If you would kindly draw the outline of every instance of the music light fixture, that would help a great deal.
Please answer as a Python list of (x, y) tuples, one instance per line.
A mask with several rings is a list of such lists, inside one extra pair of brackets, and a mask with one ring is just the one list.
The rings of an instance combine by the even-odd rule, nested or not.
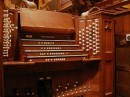
[(81, 16), (82, 18), (86, 18), (93, 9), (102, 10), (98, 7), (93, 7), (87, 11), (82, 13)]
[(24, 0), (22, 1), (26, 4), (27, 8), (31, 9), (32, 10), (36, 10), (37, 9), (37, 5), (32, 1)]

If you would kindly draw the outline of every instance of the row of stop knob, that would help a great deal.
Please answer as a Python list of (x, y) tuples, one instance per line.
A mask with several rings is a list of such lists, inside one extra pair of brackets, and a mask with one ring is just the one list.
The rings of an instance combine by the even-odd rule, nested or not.
[(100, 38), (99, 25), (99, 21), (100, 20), (96, 19), (91, 22), (92, 23), (87, 24), (87, 26), (79, 31), (79, 43), (82, 47), (83, 50), (88, 51), (86, 52), (92, 51), (93, 56), (94, 55), (97, 55), (100, 51)]
[(16, 28), (12, 22), (11, 17), (13, 17), (13, 13), (11, 13), (7, 10), (3, 10), (3, 57), (8, 57), (9, 55), (9, 49), (11, 48), (12, 44), (11, 45), (14, 30), (17, 29), (19, 28), (17, 26)]
[(14, 29), (12, 29), (12, 26), (15, 26), (12, 24), (11, 23), (10, 15), (13, 15), (9, 13), (8, 10), (3, 10), (4, 14), (3, 15), (3, 55), (4, 57), (8, 57), (8, 53), (11, 46), (11, 36), (12, 38), (11, 33)]

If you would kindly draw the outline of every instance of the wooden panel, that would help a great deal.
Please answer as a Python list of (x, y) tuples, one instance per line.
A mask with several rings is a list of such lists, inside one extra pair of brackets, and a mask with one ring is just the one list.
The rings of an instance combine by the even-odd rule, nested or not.
[[(114, 31), (113, 33), (114, 29), (114, 27), (113, 23), (114, 25), (113, 21), (109, 20), (105, 19), (107, 20), (104, 20), (104, 24), (102, 25), (104, 25), (104, 45), (105, 43), (104, 47), (105, 53), (113, 53), (114, 45), (113, 47), (114, 39)], [(112, 30), (109, 30), (105, 29), (105, 27), (108, 27), (110, 29)]]
[(56, 12), (44, 11), (38, 10), (34, 11), (25, 9), (20, 9), (20, 31), (23, 32), (39, 33), (49, 33), (58, 34), (56, 33), (61, 34), (71, 34), (75, 32), (74, 24), (73, 21), (72, 16), (71, 14)]
[[(86, 87), (87, 92), (86, 90), (87, 95), (84, 97), (100, 97), (99, 94), (99, 64), (95, 63), (91, 64), (82, 63), (80, 62), (76, 63), (75, 61), (75, 64), (76, 66), (77, 64), (83, 66), (83, 67), (76, 69), (71, 70), (49, 71), (45, 71), (44, 72), (45, 68), (42, 68), (40, 72), (37, 70), (40, 70), (40, 68), (35, 71), (36, 70), (30, 70), (31, 66), (24, 66), (26, 67), (21, 70), (19, 69), (22, 72), (17, 72), (18, 69), (14, 68), (10, 69), (8, 66), (8, 69), (5, 74), (5, 87), (9, 87), (7, 88), (5, 88), (5, 92), (6, 96), (14, 96), (13, 91), (16, 87), (20, 92), (20, 95), (25, 95), (23, 91), (27, 88), (34, 88), (32, 89), (36, 90), (36, 97), (37, 95), (37, 87), (39, 78), (44, 77), (44, 78), (49, 77), (51, 77), (53, 86), (53, 91), (54, 95), (60, 95), (60, 94), (65, 95), (67, 90), (69, 95), (76, 95), (78, 94), (84, 95), (83, 90), (85, 90), (84, 86), (85, 87)], [(65, 65), (69, 64), (73, 65), (74, 63), (70, 62), (65, 62), (67, 63), (60, 63), (59, 62), (60, 66), (64, 64)], [(57, 63), (54, 64), (50, 64), (54, 66), (53, 67), (51, 66), (50, 70), (57, 67), (56, 66)], [(83, 92), (78, 93), (80, 91), (77, 91), (77, 94), (75, 92), (75, 87), (77, 90), (79, 89)], [(65, 97), (76, 97), (74, 96), (63, 96)], [(49, 65), (47, 64), (41, 64), (44, 65)], [(73, 92), (75, 94), (70, 94)], [(35, 69), (36, 65), (35, 67), (32, 69)], [(6, 67), (5, 71), (7, 69)], [(28, 73), (26, 72), (27, 70), (28, 72)], [(60, 85), (61, 87), (58, 86)], [(19, 66), (18, 68), (20, 68)], [(58, 88), (58, 92), (57, 90)], [(63, 94), (61, 93), (63, 92)], [(64, 67), (63, 68), (64, 70)], [(33, 72), (30, 72), (31, 71)], [(94, 72), (91, 72), (92, 71)], [(73, 91), (70, 91), (71, 90)]]
[(118, 16), (115, 20), (115, 34), (122, 33), (123, 31), (123, 19), (121, 15), (119, 18)]
[(128, 15), (130, 14), (126, 15), (123, 17), (124, 25), (124, 32), (130, 32), (130, 15)]
[(102, 23), (104, 24), (102, 24), (103, 26), (102, 30), (103, 28), (102, 32), (103, 36), (103, 41), (102, 39), (103, 43), (103, 49), (104, 57), (106, 61), (109, 61), (109, 59), (112, 60), (114, 59), (114, 22), (112, 17), (110, 16), (111, 17), (106, 16), (106, 18), (105, 16)]
[(130, 67), (129, 69), (130, 65), (130, 59), (129, 61), (130, 55), (130, 48), (128, 47), (120, 47), (116, 48), (116, 95), (123, 97), (130, 97), (130, 91), (129, 93), (130, 89), (130, 72), (129, 74)]
[(105, 81), (106, 79), (105, 83), (106, 85), (105, 89), (106, 91), (105, 90), (106, 94), (107, 96), (107, 93), (111, 93), (112, 95), (113, 87), (114, 87), (113, 82), (114, 75), (113, 70), (113, 62), (106, 62), (105, 67)]
[(130, 33), (130, 14), (128, 13), (129, 14), (124, 14), (117, 16), (116, 15), (115, 22), (115, 33), (117, 34), (121, 34), (125, 33), (123, 34)]
[(130, 97), (130, 91), (129, 93), (130, 88), (128, 86), (124, 86), (116, 85), (116, 89), (117, 87), (116, 92), (117, 94), (116, 95), (120, 97)]
[(103, 71), (104, 77), (104, 96), (107, 97), (112, 97), (114, 94), (114, 23), (112, 19), (113, 18), (110, 18), (106, 17), (103, 21), (103, 59), (104, 57), (103, 64), (104, 66), (103, 67), (104, 73)]
[(116, 80), (117, 80), (116, 84), (119, 85), (125, 86), (129, 86), (129, 80), (130, 82), (129, 76), (129, 72), (127, 71), (119, 70), (115, 71), (117, 72), (116, 75)]
[(117, 80), (116, 85), (116, 91), (117, 95), (125, 97), (130, 97), (130, 91), (129, 93), (130, 87), (130, 82), (129, 84), (130, 80), (129, 75), (130, 77), (130, 75), (128, 71), (118, 70), (117, 69), (116, 78), (116, 82)]
[(125, 34), (130, 33), (130, 14), (128, 13), (124, 14), (122, 14), (115, 17), (115, 31), (117, 35), (117, 41), (116, 39), (117, 44), (116, 47), (117, 45), (116, 50), (116, 95), (120, 97), (130, 97), (130, 78), (129, 80), (130, 75), (129, 70), (130, 70), (129, 66), (130, 68), (130, 51), (129, 42), (125, 42)]
[(129, 60), (130, 56), (130, 48), (126, 47), (122, 48), (116, 48), (116, 64), (117, 66), (121, 66), (125, 65), (126, 66), (130, 65), (130, 58)]

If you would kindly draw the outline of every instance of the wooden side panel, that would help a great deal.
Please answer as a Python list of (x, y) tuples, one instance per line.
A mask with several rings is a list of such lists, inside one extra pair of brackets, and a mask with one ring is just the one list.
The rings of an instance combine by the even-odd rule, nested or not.
[(115, 19), (115, 34), (125, 34), (130, 32), (130, 14), (122, 14), (124, 15), (117, 16)]
[(123, 18), (121, 16), (115, 19), (115, 33), (117, 34), (123, 32)]
[[(2, 48), (2, 22), (0, 22), (0, 97), (4, 97), (4, 93), (3, 90), (4, 92), (3, 85), (3, 65), (2, 58), (3, 60), (2, 55), (3, 55)], [(0, 14), (1, 12), (0, 17), (0, 21), (3, 21), (3, 8), (2, 4), (3, 6), (2, 0), (0, 0)]]
[(103, 78), (104, 82), (104, 96), (107, 97), (112, 97), (113, 94), (114, 96), (114, 20), (113, 22), (112, 18), (106, 18), (104, 19), (103, 20), (103, 33), (102, 31), (103, 35), (103, 47), (102, 45), (103, 49), (103, 59), (104, 57), (103, 64), (103, 68), (104, 80)]
[(130, 91), (129, 93), (130, 89), (130, 76), (129, 78), (130, 74), (130, 67), (129, 69), (130, 65), (130, 59), (129, 61), (130, 55), (130, 48), (128, 47), (119, 47), (121, 48), (116, 48), (116, 90), (117, 96), (130, 97)]
[(128, 71), (117, 70), (116, 76), (117, 80), (116, 78), (117, 82), (116, 83), (116, 90), (117, 96), (126, 97), (130, 97), (130, 94), (129, 89), (130, 91), (129, 83), (130, 79), (129, 78), (130, 75)]
[(129, 34), (130, 32), (130, 14), (128, 13), (126, 14), (122, 14), (119, 16), (115, 17), (115, 30), (117, 37), (118, 35), (116, 42), (120, 43), (120, 45), (117, 45), (116, 50), (116, 96), (123, 97), (130, 97), (130, 81), (129, 77), (130, 75), (130, 71), (129, 73), (130, 69), (129, 67), (130, 65), (130, 51), (129, 42), (124, 43), (124, 45), (121, 45), (121, 41), (122, 43), (124, 39), (125, 41), (125, 34)]
[(129, 32), (130, 30), (130, 15), (128, 15), (130, 14), (126, 15), (123, 17), (124, 25), (124, 32)]
[(125, 47), (123, 48), (116, 48), (116, 66), (129, 66), (130, 62), (130, 58), (129, 60), (130, 56), (130, 48)]

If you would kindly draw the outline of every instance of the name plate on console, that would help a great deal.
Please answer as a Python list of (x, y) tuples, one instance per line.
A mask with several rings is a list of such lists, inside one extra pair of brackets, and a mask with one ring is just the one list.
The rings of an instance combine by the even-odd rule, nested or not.
[(52, 33), (59, 34), (71, 34), (75, 32), (74, 24), (73, 22), (72, 15), (70, 14), (64, 13), (54, 12), (39, 10), (31, 10), (23, 8), (21, 8), (20, 11), (20, 32), (24, 32), (39, 33), (50, 33), (54, 34)]

